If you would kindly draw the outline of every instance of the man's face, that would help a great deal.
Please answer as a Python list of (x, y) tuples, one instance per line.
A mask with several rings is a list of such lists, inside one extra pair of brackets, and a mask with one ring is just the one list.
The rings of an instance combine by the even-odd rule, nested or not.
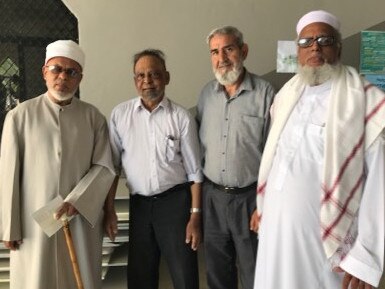
[[(308, 47), (302, 47), (298, 46), (298, 61), (300, 65), (305, 66), (316, 67), (321, 66), (326, 63), (331, 64), (336, 64), (340, 57), (340, 47), (335, 38), (333, 45), (321, 46), (316, 40)], [(306, 38), (315, 38), (323, 36), (332, 37), (336, 37), (334, 30), (330, 25), (323, 23), (318, 22), (307, 25), (300, 33), (299, 39)]]
[(71, 59), (64, 57), (54, 57), (48, 61), (46, 65), (42, 67), (43, 77), (45, 79), (48, 92), (51, 98), (53, 97), (57, 100), (61, 100), (70, 96), (72, 97), (74, 95), (78, 88), (82, 78), (82, 70), (79, 64), (75, 61)]
[(231, 79), (230, 75), (230, 82), (236, 82), (243, 69), (243, 62), (247, 55), (247, 46), (245, 43), (241, 48), (237, 45), (235, 37), (232, 35), (227, 35), (217, 34), (212, 37), (209, 44), (211, 57), (211, 61), (214, 74), (216, 75), (217, 79), (221, 78), (225, 80), (229, 77), (230, 74), (235, 73), (237, 79)]
[(169, 75), (161, 61), (157, 58), (153, 56), (142, 56), (137, 62), (134, 68), (134, 79), (136, 88), (138, 93), (144, 101), (161, 101), (165, 93), (165, 86), (168, 85), (170, 79)]

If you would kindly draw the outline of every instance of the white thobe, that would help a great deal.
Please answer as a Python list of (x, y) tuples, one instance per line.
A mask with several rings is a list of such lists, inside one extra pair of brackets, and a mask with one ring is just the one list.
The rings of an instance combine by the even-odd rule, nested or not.
[[(267, 183), (262, 220), (259, 232), (259, 243), (254, 289), (326, 289), (341, 288), (343, 273), (333, 273), (331, 261), (326, 258), (321, 239), (320, 213), (322, 189), (322, 180), (326, 113), (330, 90), (330, 82), (320, 86), (307, 87), (290, 116), (281, 134)], [(384, 230), (384, 193), (385, 189), (384, 142), (379, 138), (365, 154), (365, 167), (367, 175), (356, 225), (358, 225), (358, 236), (352, 248), (340, 266), (357, 277), (374, 284), (378, 282), (381, 275), (383, 264)]]
[(0, 235), (1, 240), (23, 240), (19, 250), (11, 251), (10, 264), (11, 289), (62, 289), (77, 288), (62, 229), (49, 239), (37, 223), (32, 219), (31, 214), (59, 195), (66, 201), (71, 202), (80, 213), (70, 221), (70, 226), (85, 289), (101, 289), (101, 281), (102, 211), (103, 204), (114, 176), (106, 121), (100, 112), (93, 106), (74, 98), (70, 105), (62, 107), (52, 102), (46, 94), (20, 104), (8, 114), (4, 126), (1, 149), (0, 166), (0, 196), (1, 200)]

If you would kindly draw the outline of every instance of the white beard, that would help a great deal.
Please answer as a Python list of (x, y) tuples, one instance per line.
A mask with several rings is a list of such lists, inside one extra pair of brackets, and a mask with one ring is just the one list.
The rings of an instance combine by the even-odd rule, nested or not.
[(76, 92), (66, 93), (61, 93), (54, 90), (49, 90), (49, 92), (53, 98), (54, 98), (60, 102), (65, 101), (72, 99), (75, 93)]
[(220, 84), (225, 86), (234, 84), (239, 78), (243, 71), (243, 64), (244, 63), (240, 62), (233, 67), (231, 71), (226, 72), (222, 74), (217, 70), (215, 69), (213, 69), (214, 74), (217, 80)]
[(321, 66), (316, 67), (312, 67), (305, 65), (303, 66), (299, 65), (298, 68), (298, 73), (300, 77), (304, 82), (310, 86), (314, 86), (319, 85), (334, 77), (338, 72), (341, 66), (342, 65), (338, 63), (333, 65), (326, 63)]

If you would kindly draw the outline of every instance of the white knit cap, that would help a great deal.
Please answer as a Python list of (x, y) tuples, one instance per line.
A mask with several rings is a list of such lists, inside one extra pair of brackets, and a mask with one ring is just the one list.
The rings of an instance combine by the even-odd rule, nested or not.
[(325, 23), (331, 26), (338, 31), (339, 31), (340, 27), (340, 23), (336, 17), (330, 13), (322, 10), (315, 10), (317, 11), (312, 11), (304, 15), (298, 22), (296, 28), (297, 35), (299, 35), (303, 28), (308, 25), (314, 23), (318, 22)]
[(71, 40), (59, 40), (49, 44), (46, 48), (46, 52), (45, 65), (51, 58), (58, 57), (65, 57), (71, 59), (75, 61), (84, 69), (85, 59), (85, 55), (83, 51), (78, 44)]

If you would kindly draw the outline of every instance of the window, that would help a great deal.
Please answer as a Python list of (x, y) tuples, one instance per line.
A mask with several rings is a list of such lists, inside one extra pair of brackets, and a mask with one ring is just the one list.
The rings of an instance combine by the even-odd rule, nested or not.
[(78, 27), (76, 18), (60, 0), (1, 0), (0, 3), (0, 135), (1, 135), (4, 119), (7, 112), (20, 102), (30, 98), (35, 97), (45, 92), (46, 88), (42, 76), (41, 69), (44, 63), (45, 53), (45, 48), (49, 43), (59, 39), (71, 39), (78, 42)]

